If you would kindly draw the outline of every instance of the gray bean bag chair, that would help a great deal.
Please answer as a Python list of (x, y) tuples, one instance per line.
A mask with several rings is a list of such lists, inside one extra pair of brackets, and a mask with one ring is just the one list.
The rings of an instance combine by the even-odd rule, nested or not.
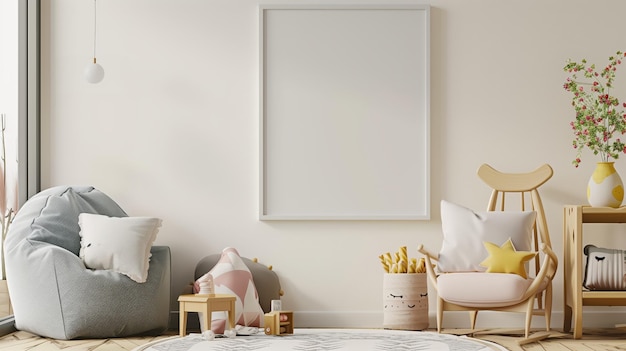
[(108, 196), (92, 187), (75, 187), (61, 186), (45, 190), (34, 196), (23, 205), (11, 225), (5, 244), (6, 269), (9, 292), (13, 304), (16, 328), (50, 338), (61, 339), (123, 337), (140, 334), (158, 334), (168, 328), (170, 299), (170, 247), (152, 246), (147, 282), (137, 283), (126, 276), (109, 270), (93, 270), (86, 268), (79, 255), (80, 243), (78, 217), (80, 213), (90, 213), (116, 217), (127, 217), (126, 213)]

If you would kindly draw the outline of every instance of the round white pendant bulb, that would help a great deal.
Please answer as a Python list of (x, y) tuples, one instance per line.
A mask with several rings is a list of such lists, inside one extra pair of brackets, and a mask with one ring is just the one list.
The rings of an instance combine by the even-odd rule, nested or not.
[(101, 65), (96, 62), (96, 50), (97, 28), (97, 7), (96, 0), (92, 0), (94, 1), (94, 30), (93, 53), (93, 62), (85, 67), (84, 72), (85, 79), (90, 83), (95, 84), (101, 82), (104, 77), (104, 70)]
[(104, 71), (103, 67), (99, 64), (95, 62), (94, 62), (87, 65), (84, 70), (85, 79), (90, 83), (94, 84), (98, 83), (102, 81), (104, 77)]

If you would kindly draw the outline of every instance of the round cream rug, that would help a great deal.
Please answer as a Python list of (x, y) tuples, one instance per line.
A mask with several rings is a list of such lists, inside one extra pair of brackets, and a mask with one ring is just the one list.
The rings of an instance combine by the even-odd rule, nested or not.
[(296, 329), (294, 334), (281, 336), (272, 336), (261, 333), (249, 336), (239, 336), (232, 338), (216, 338), (207, 342), (200, 334), (191, 334), (185, 337), (174, 337), (157, 341), (136, 348), (132, 351), (171, 351), (256, 350), (270, 350), (274, 351), (291, 350), (351, 350), (355, 351), (378, 350), (409, 350), (448, 351), (506, 351), (506, 348), (490, 342), (465, 337), (432, 332), (367, 329)]

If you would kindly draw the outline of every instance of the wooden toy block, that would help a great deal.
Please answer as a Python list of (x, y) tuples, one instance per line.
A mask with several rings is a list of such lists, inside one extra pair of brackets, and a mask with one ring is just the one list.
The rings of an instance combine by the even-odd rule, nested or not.
[(293, 312), (289, 311), (275, 311), (264, 314), (265, 335), (282, 335), (293, 334)]

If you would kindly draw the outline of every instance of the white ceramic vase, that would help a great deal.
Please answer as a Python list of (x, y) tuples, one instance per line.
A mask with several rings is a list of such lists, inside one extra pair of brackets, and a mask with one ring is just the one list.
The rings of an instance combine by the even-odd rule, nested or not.
[(621, 178), (615, 169), (614, 162), (598, 162), (594, 171), (588, 182), (587, 193), (587, 198), (590, 205), (594, 207), (608, 207), (617, 208), (621, 206), (624, 195), (623, 183)]

